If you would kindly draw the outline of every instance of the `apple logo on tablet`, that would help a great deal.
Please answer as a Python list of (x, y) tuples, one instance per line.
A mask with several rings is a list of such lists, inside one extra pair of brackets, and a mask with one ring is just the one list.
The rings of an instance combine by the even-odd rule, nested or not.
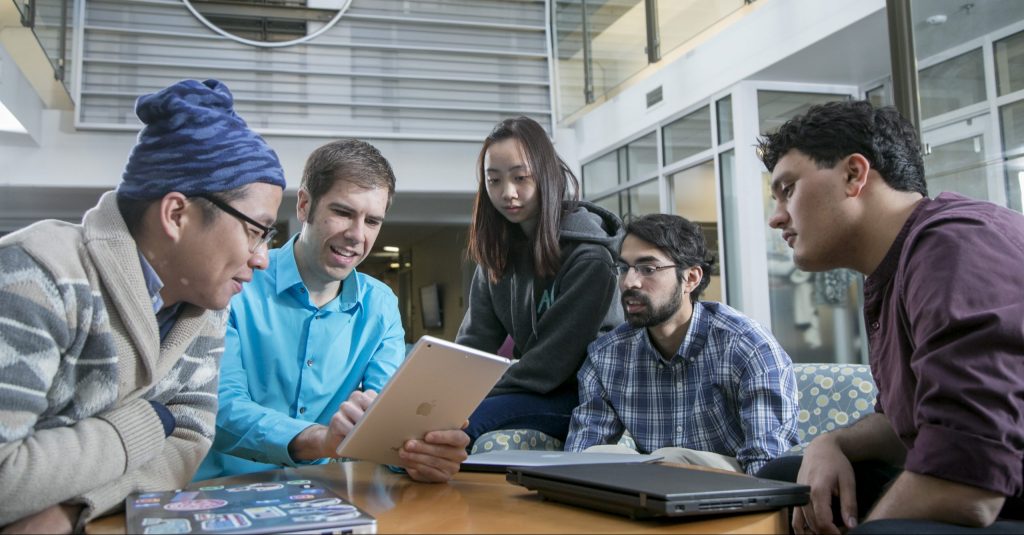
[(419, 405), (416, 410), (416, 414), (422, 416), (428, 416), (432, 411), (436, 402), (435, 400), (430, 402), (424, 402)]

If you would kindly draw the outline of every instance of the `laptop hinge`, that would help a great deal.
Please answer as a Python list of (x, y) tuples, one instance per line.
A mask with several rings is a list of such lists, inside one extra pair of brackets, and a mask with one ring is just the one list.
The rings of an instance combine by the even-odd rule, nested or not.
[(647, 496), (645, 493), (640, 493), (639, 498), (641, 507), (645, 507), (646, 506)]

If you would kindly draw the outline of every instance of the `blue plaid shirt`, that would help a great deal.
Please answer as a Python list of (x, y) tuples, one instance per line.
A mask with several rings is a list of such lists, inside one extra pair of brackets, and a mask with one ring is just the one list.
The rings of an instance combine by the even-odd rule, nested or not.
[(664, 447), (682, 447), (735, 457), (747, 473), (752, 473), (797, 443), (797, 393), (791, 359), (776, 341), (762, 326), (721, 302), (697, 302), (683, 343), (671, 360), (664, 360), (650, 341), (646, 328), (633, 328), (625, 323), (589, 345), (587, 358), (579, 372), (580, 405), (574, 410), (565, 450), (580, 451), (595, 444), (615, 444), (627, 429), (643, 454)]

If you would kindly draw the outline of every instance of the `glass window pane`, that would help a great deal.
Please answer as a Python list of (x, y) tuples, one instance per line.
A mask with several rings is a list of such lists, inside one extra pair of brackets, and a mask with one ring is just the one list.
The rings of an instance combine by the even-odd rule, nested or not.
[(592, 63), (592, 72), (595, 95), (599, 96), (604, 94), (644, 68), (648, 63), (646, 50), (646, 18), (643, 0), (587, 0), (584, 5), (586, 6)]
[(710, 113), (708, 105), (671, 123), (663, 128), (664, 156), (666, 165), (694, 155), (712, 147)]
[(675, 213), (695, 222), (704, 222), (717, 223), (717, 196), (713, 161), (708, 161), (673, 174), (669, 177), (672, 190)]
[(627, 154), (627, 167), (626, 180), (640, 180), (651, 176), (658, 172), (658, 168), (656, 138), (656, 131), (651, 133), (639, 139), (628, 144), (626, 148)]
[(583, 192), (584, 196), (602, 192), (615, 186), (619, 183), (619, 174), (618, 151), (612, 151), (582, 166), (583, 175)]
[(931, 153), (924, 156), (925, 173), (929, 196), (934, 197), (944, 191), (957, 192), (972, 198), (985, 200), (989, 199), (983, 141), (981, 135), (931, 147)]
[(922, 119), (926, 119), (985, 100), (985, 90), (984, 69), (981, 49), (976, 49), (921, 70), (919, 74), (919, 88)]
[(1000, 123), (1003, 142), (1003, 149), (1006, 154), (1015, 156), (1024, 151), (1024, 101), (1020, 101), (1000, 107)]
[(738, 202), (738, 185), (735, 178), (735, 154), (733, 149), (719, 154), (720, 182), (722, 186), (723, 244), (718, 249), (724, 253), (724, 257), (720, 257), (719, 263), (724, 269), (727, 280), (726, 303), (735, 306), (743, 301), (741, 289), (741, 269), (737, 264), (740, 258), (739, 217), (737, 206)]
[(699, 33), (744, 5), (745, 0), (657, 0), (658, 17), (660, 37), (662, 42), (661, 51), (663, 55), (694, 37)]
[[(701, 225), (704, 231), (708, 249), (718, 258), (722, 257), (718, 242), (717, 193), (713, 159), (676, 173), (669, 177), (672, 191), (675, 213)], [(708, 300), (722, 301), (721, 286), (719, 274), (713, 272), (709, 285), (702, 297)]]
[(719, 100), (716, 105), (717, 115), (718, 141), (719, 144), (727, 143), (733, 139), (732, 107), (731, 100), (731, 95)]
[(1019, 211), (1024, 211), (1024, 158), (1018, 158), (1006, 161), (1006, 191), (1008, 200), (1007, 204), (1009, 208)]
[(1000, 108), (1000, 121), (1003, 143), (1004, 154), (1007, 158), (1005, 175), (1006, 181), (1007, 206), (1021, 212), (1024, 204), (1024, 159), (1019, 156), (1024, 152), (1024, 100)]
[(1024, 89), (1024, 32), (1020, 32), (994, 43), (997, 90), (1000, 96)]
[(555, 5), (555, 37), (557, 52), (556, 67), (559, 95), (559, 117), (564, 118), (585, 106), (583, 35), (583, 22), (582, 4), (577, 1), (557, 1)]
[(867, 91), (866, 94), (866, 98), (873, 106), (877, 107), (888, 106), (893, 104), (890, 94), (888, 90), (888, 86), (883, 85)]
[(613, 195), (592, 201), (597, 205), (602, 207), (617, 215), (621, 218), (623, 214), (620, 205), (620, 194), (613, 194)]
[(804, 113), (810, 106), (832, 101), (849, 99), (849, 95), (810, 93), (800, 93), (773, 91), (758, 91), (759, 132), (764, 133), (775, 131), (786, 121), (795, 116)]
[[(865, 339), (860, 319), (861, 295), (860, 291), (861, 277), (850, 270), (836, 270), (819, 273), (807, 273), (796, 268), (792, 259), (792, 251), (782, 239), (780, 231), (765, 225), (768, 258), (769, 294), (773, 333), (795, 362), (860, 362), (864, 358), (860, 341)], [(758, 91), (760, 132), (769, 132), (778, 128), (783, 122), (805, 111), (810, 105), (848, 98), (844, 95), (793, 93)], [(773, 212), (774, 204), (769, 193), (770, 173), (764, 173), (761, 183), (766, 216)]]
[(660, 206), (658, 180), (652, 180), (641, 185), (630, 188), (626, 191), (628, 205), (626, 211), (623, 217), (624, 220), (630, 217), (635, 217), (652, 213), (660, 213)]

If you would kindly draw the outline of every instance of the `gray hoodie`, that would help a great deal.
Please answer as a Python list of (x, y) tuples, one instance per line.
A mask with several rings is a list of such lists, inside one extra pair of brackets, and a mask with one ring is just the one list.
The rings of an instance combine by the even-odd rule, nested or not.
[(515, 340), (515, 361), (489, 395), (523, 392), (545, 394), (562, 387), (575, 388), (577, 372), (585, 358), (588, 344), (623, 321), (616, 274), (614, 266), (624, 234), (622, 223), (616, 215), (592, 203), (581, 201), (575, 210), (563, 216), (560, 229), (561, 267), (553, 279), (538, 279), (534, 274), (532, 256), (524, 246), (515, 251), (510, 271), (495, 284), (489, 282), (483, 269), (478, 266), (473, 277), (468, 308), (456, 339), (458, 343), (490, 352), (496, 352), (509, 334)]

